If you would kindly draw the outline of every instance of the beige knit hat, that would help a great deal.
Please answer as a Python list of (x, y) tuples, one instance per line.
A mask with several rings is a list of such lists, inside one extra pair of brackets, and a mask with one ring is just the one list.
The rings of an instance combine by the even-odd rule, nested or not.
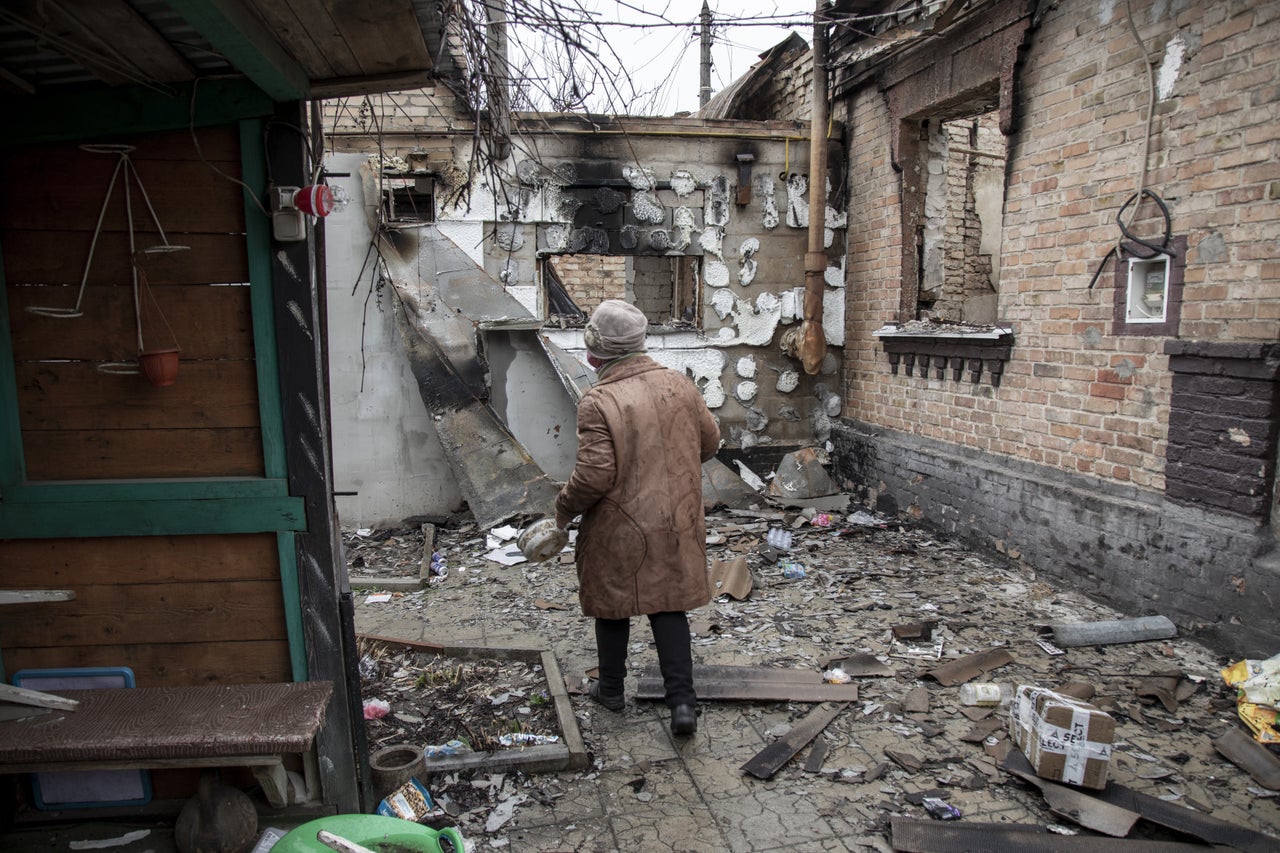
[(585, 329), (584, 338), (588, 352), (599, 359), (610, 360), (635, 352), (644, 350), (648, 324), (647, 318), (638, 308), (622, 300), (605, 300), (595, 309)]

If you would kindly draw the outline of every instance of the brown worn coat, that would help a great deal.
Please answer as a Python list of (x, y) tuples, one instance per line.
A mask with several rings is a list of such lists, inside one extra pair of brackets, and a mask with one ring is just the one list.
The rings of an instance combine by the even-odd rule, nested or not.
[(582, 609), (586, 616), (614, 619), (659, 612), (691, 610), (708, 602), (712, 595), (706, 564), (705, 524), (701, 486), (701, 463), (711, 458), (719, 444), (719, 429), (695, 385), (686, 376), (661, 366), (645, 355), (634, 355), (607, 366), (599, 382), (582, 397), (577, 414), (578, 449), (574, 470), (556, 500), (557, 510), (566, 515), (584, 514), (575, 551)]

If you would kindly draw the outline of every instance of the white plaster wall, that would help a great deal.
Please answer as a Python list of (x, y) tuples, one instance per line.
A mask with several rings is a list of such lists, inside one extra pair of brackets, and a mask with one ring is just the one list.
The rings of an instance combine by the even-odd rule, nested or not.
[[(331, 402), (335, 491), (356, 493), (335, 498), (343, 527), (394, 527), (410, 516), (449, 514), (463, 503), (401, 344), (391, 309), (393, 296), (389, 282), (380, 296), (370, 293), (370, 270), (356, 283), (369, 246), (372, 209), (377, 199), (367, 197), (360, 169), (367, 159), (364, 155), (339, 154), (328, 157), (327, 170), (352, 176), (330, 179), (348, 190), (352, 203), (325, 226)], [(458, 223), (475, 231), (472, 243), (478, 250), (482, 230), (476, 223)]]

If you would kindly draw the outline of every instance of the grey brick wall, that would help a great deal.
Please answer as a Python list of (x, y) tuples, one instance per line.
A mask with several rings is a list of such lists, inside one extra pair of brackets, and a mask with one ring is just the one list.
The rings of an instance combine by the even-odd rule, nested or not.
[(1147, 491), (856, 422), (843, 421), (832, 431), (834, 472), (839, 483), (866, 504), (884, 512), (910, 518), (983, 552), (1027, 565), (1039, 574), (1069, 585), (1132, 616), (1164, 614), (1187, 632), (1230, 658), (1269, 656), (1280, 646), (1280, 622), (1275, 617), (1275, 605), (1280, 602), (1280, 564), (1270, 528), (1249, 519), (1174, 502)]

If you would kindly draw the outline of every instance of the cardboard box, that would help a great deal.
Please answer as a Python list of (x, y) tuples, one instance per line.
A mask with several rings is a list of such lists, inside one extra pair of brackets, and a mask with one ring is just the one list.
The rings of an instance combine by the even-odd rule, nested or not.
[(1010, 729), (1014, 743), (1022, 750), (1039, 777), (1097, 790), (1105, 787), (1115, 728), (1115, 720), (1096, 707), (1071, 697), (1033, 686), (1020, 685), (1010, 708)]

